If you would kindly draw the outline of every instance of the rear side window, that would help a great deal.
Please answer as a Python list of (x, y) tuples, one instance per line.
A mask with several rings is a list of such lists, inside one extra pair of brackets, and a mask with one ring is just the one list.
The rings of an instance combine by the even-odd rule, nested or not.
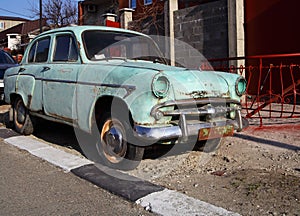
[(63, 62), (67, 61), (72, 62), (76, 62), (78, 59), (78, 54), (76, 44), (74, 38), (70, 35), (62, 35), (56, 37), (55, 51), (53, 61), (55, 62), (59, 62), (63, 61)]
[(28, 62), (46, 62), (48, 58), (50, 42), (50, 38), (48, 37), (43, 39), (42, 39), (34, 43), (29, 52)]

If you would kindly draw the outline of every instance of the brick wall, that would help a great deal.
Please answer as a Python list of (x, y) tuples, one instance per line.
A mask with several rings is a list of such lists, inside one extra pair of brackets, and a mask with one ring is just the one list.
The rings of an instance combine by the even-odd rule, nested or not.
[[(116, 1), (107, 0), (103, 0), (104, 1), (90, 1), (84, 2), (86, 1), (79, 2), (79, 24), (82, 25), (100, 25), (100, 26), (104, 25), (104, 17), (101, 15), (108, 13), (117, 13), (118, 11), (118, 7), (119, 7)], [(91, 10), (88, 8), (92, 8), (93, 6), (95, 10)]]
[[(228, 56), (228, 11), (227, 0), (219, 0), (180, 10), (174, 12), (175, 28), (176, 48), (176, 61), (177, 61), (190, 67), (200, 66), (198, 62), (202, 59), (202, 53), (207, 58), (223, 58)], [(190, 45), (189, 47), (183, 43), (178, 42), (177, 40), (182, 41)], [(201, 53), (195, 52), (195, 49)]]

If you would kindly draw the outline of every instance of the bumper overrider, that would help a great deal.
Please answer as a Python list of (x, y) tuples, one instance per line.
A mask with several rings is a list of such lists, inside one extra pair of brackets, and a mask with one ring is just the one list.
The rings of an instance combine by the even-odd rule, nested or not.
[[(168, 101), (157, 105), (152, 108), (151, 115), (157, 120), (167, 116), (177, 117), (178, 121), (174, 122), (170, 122), (170, 124), (162, 126), (152, 126), (134, 125), (134, 136), (148, 143), (154, 143), (160, 141), (164, 141), (178, 139), (182, 142), (188, 141), (190, 137), (198, 136), (198, 140), (204, 140), (226, 136), (232, 136), (234, 131), (240, 132), (249, 125), (248, 121), (241, 116), (241, 107), (239, 102), (235, 100), (222, 98), (220, 99), (208, 99), (190, 100)], [(174, 107), (178, 108), (170, 111), (161, 111), (168, 107)], [(191, 120), (191, 116), (199, 116), (199, 120)], [(204, 121), (200, 118), (203, 117), (211, 120)], [(214, 118), (217, 116), (225, 116), (222, 118)]]

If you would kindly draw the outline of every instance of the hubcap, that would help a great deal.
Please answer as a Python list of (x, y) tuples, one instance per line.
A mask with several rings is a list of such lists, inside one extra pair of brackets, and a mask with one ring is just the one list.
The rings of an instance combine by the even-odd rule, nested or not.
[(23, 107), (21, 103), (23, 102), (19, 102), (17, 108), (17, 119), (18, 123), (23, 124), (24, 124), (26, 116), (26, 112), (24, 106)]
[(126, 138), (125, 140), (124, 138), (125, 134), (122, 125), (119, 121), (115, 120), (107, 120), (103, 126), (101, 134), (101, 142), (104, 154), (109, 161), (113, 163), (117, 163), (121, 161), (125, 156), (127, 148)]
[(122, 143), (123, 145), (122, 138), (122, 134), (119, 130), (114, 127), (111, 127), (109, 131), (105, 133), (104, 138), (104, 140), (108, 146), (108, 147), (112, 148), (113, 152), (117, 153), (121, 151), (122, 149)]

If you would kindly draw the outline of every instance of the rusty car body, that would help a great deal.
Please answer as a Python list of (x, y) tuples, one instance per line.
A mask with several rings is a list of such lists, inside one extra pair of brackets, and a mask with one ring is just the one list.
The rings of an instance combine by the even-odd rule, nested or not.
[(5, 75), (5, 101), (12, 105), (11, 116), (16, 131), (25, 135), (33, 133), (34, 125), (32, 118), (38, 117), (71, 125), (89, 134), (96, 139), (80, 144), (82, 149), (87, 145), (94, 146), (100, 162), (108, 166), (120, 169), (132, 169), (138, 165), (143, 156), (144, 148), (155, 143), (166, 144), (188, 143), (193, 139), (195, 143), (204, 140), (216, 140), (223, 136), (232, 135), (234, 131), (241, 131), (247, 122), (242, 118), (240, 100), (246, 89), (246, 81), (241, 75), (219, 72), (192, 70), (167, 65), (157, 46), (149, 36), (132, 31), (106, 27), (86, 26), (77, 26), (52, 30), (41, 34), (32, 41), (27, 48), (20, 66), (9, 69)]

